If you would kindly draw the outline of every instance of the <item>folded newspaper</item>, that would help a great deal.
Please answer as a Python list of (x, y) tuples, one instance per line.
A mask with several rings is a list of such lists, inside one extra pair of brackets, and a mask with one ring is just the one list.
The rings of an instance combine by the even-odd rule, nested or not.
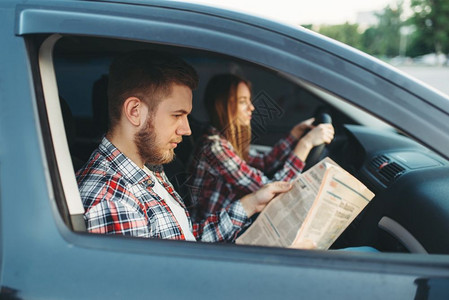
[(293, 187), (289, 192), (279, 195), (268, 204), (255, 221), (236, 241), (237, 244), (244, 244), (270, 246), (287, 247), (297, 245), (314, 243), (318, 249), (327, 250), (371, 200), (375, 196), (367, 187), (329, 158), (325, 158), (307, 171), (297, 177), (293, 182)]

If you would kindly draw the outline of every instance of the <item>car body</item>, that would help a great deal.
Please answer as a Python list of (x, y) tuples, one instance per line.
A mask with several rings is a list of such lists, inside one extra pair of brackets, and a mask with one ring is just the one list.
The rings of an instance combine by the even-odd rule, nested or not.
[[(99, 299), (179, 298), (314, 299), (332, 298), (341, 299), (439, 299), (448, 297), (449, 259), (449, 150), (449, 98), (366, 54), (302, 28), (285, 25), (231, 11), (185, 3), (140, 1), (6, 0), (0, 3), (1, 36), (0, 59), (0, 201), (1, 224), (0, 297), (7, 299)], [(372, 202), (335, 244), (335, 248), (351, 246), (370, 245), (380, 249), (379, 253), (302, 250), (133, 238), (90, 234), (85, 232), (82, 216), (83, 211), (74, 174), (75, 158), (85, 162), (101, 136), (104, 123), (104, 104), (92, 104), (93, 99), (100, 101), (104, 95), (104, 75), (112, 58), (119, 53), (140, 48), (166, 50), (181, 55), (196, 68), (201, 79), (192, 114), (192, 131), (207, 122), (200, 100), (208, 77), (220, 72), (244, 73), (253, 83), (254, 103), (259, 106), (259, 119), (253, 120), (255, 143), (269, 147), (293, 125), (322, 107), (331, 112), (337, 133), (335, 140), (328, 148), (328, 155), (377, 193)], [(182, 173), (182, 166), (167, 166), (174, 181)], [(195, 143), (195, 134), (183, 144)], [(71, 113), (64, 113), (65, 102)], [(391, 167), (393, 173), (383, 173)]]

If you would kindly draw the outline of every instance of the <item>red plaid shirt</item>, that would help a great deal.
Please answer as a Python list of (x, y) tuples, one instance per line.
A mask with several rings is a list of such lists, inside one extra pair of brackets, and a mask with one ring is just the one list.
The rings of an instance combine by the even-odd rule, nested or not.
[[(149, 175), (135, 164), (104, 137), (102, 142), (92, 155), (88, 162), (76, 175), (81, 197), (85, 210), (84, 216), (87, 226), (87, 230), (92, 233), (117, 234), (150, 238), (185, 239), (184, 233), (166, 202), (157, 194), (153, 191), (154, 183)], [(156, 177), (168, 192), (184, 209), (189, 221), (189, 226), (197, 240), (211, 242), (227, 240), (233, 241), (242, 228), (249, 224), (249, 220), (244, 209), (239, 201), (216, 213), (196, 223), (192, 224), (187, 210), (182, 200), (168, 180), (161, 166), (150, 167)]]
[[(256, 191), (262, 186), (272, 181), (289, 181), (296, 177), (304, 167), (304, 162), (297, 157), (292, 151), (297, 141), (292, 135), (280, 140), (267, 155), (250, 152), (248, 163), (239, 157), (230, 143), (217, 129), (211, 127), (206, 134), (201, 137), (189, 168), (190, 176), (188, 182), (191, 192), (192, 201), (196, 207), (198, 216), (218, 212), (246, 194)], [(264, 174), (273, 172), (278, 170), (270, 179)]]

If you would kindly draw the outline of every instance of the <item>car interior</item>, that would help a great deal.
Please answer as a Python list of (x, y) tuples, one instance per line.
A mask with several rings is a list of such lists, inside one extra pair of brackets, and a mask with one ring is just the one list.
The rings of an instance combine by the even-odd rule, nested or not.
[[(124, 40), (79, 36), (62, 36), (55, 44), (52, 54), (60, 107), (73, 170), (70, 175), (74, 181), (74, 172), (82, 167), (98, 144), (107, 129), (107, 99), (106, 92), (108, 67), (114, 57), (123, 52), (145, 48), (167, 51), (179, 55), (195, 68), (200, 78), (199, 88), (193, 94), (193, 111), (189, 117), (192, 135), (185, 138), (176, 150), (176, 159), (164, 167), (168, 177), (189, 207), (188, 188), (184, 184), (188, 175), (186, 169), (197, 140), (209, 122), (203, 103), (203, 92), (209, 78), (218, 73), (232, 73), (248, 79), (252, 84), (253, 103), (256, 108), (252, 124), (252, 147), (257, 151), (268, 151), (278, 140), (286, 135), (295, 124), (324, 112), (330, 115), (336, 131), (335, 139), (325, 147), (321, 157), (328, 156), (366, 185), (376, 196), (338, 239), (331, 248), (335, 249), (358, 246), (371, 246), (383, 252), (418, 253), (449, 253), (449, 238), (445, 233), (449, 231), (449, 203), (446, 199), (449, 189), (449, 164), (447, 160), (428, 149), (387, 123), (325, 90), (293, 76), (233, 57), (201, 50)], [(68, 204), (58, 204), (60, 212), (69, 227), (75, 230), (67, 209)]]

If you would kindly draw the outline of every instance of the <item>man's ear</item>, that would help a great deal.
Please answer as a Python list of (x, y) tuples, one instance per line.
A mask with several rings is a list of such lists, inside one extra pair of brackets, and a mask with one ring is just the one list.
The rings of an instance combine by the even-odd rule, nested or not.
[(147, 108), (143, 101), (136, 97), (129, 97), (124, 101), (123, 108), (123, 113), (127, 120), (133, 125), (137, 127), (139, 127), (145, 119), (146, 121), (146, 116)]

